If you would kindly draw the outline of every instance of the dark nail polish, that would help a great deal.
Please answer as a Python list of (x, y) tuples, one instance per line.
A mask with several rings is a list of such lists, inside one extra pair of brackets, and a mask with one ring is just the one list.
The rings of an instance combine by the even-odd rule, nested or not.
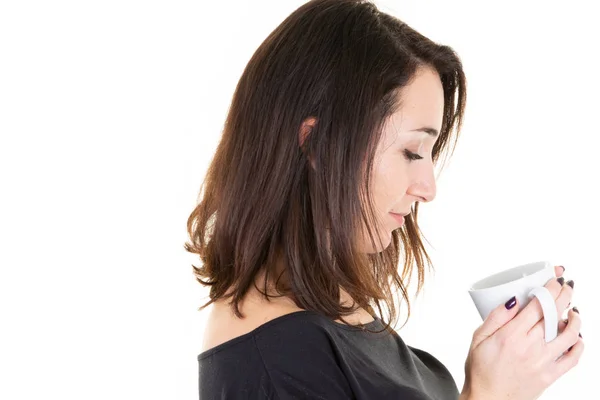
[(577, 313), (579, 314), (580, 313), (578, 309), (576, 308), (578, 307), (573, 307), (572, 310)]
[(563, 274), (565, 270), (566, 270), (564, 266), (560, 265), (559, 267), (563, 269)]
[(572, 280), (570, 280), (565, 283), (570, 286), (573, 290), (574, 286), (574, 281)]
[(505, 304), (505, 308), (509, 310), (513, 308), (516, 304), (516, 296), (513, 296), (512, 298), (508, 300)]
[(581, 332), (580, 334), (579, 332), (579, 337), (582, 338)]
[(564, 284), (564, 279), (563, 277), (559, 277), (558, 279), (557, 277), (557, 281), (561, 284), (562, 287)]

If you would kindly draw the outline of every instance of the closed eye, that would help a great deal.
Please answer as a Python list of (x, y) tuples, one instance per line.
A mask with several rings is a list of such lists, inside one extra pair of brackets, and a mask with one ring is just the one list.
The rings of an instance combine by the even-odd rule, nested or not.
[(423, 157), (415, 153), (411, 152), (408, 150), (404, 150), (404, 154), (406, 158), (406, 159), (410, 161), (423, 159)]

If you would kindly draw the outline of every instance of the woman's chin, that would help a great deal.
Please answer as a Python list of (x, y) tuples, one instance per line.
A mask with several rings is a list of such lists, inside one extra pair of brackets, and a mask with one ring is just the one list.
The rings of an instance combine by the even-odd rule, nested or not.
[(385, 241), (383, 239), (381, 244), (377, 242), (374, 244), (378, 247), (375, 248), (369, 243), (366, 253), (372, 254), (375, 253), (379, 253), (385, 250), (390, 246), (392, 239), (392, 233), (390, 232), (388, 236), (385, 237)]

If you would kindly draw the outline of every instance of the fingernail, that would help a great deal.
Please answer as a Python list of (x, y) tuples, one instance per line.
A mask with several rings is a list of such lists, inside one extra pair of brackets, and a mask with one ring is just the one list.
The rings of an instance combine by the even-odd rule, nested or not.
[(582, 338), (581, 332), (580, 334), (579, 332), (579, 337)]
[(565, 270), (565, 267), (561, 265), (559, 267), (563, 269), (563, 274)]
[(573, 290), (574, 286), (574, 281), (572, 280), (570, 280), (565, 283), (570, 286)]
[(577, 313), (579, 314), (580, 313), (578, 309), (576, 308), (578, 307), (573, 307), (572, 310)]
[(563, 277), (559, 277), (558, 279), (557, 277), (557, 281), (561, 284), (562, 287), (564, 284), (564, 279)]
[(505, 308), (509, 310), (513, 308), (516, 304), (516, 296), (513, 296), (512, 298), (508, 300), (505, 304)]

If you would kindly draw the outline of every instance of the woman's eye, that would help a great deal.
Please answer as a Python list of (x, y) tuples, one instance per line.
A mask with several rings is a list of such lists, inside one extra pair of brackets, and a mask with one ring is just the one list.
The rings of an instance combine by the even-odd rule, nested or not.
[(411, 161), (415, 160), (419, 160), (423, 158), (419, 155), (415, 153), (413, 153), (407, 150), (404, 150), (404, 154), (407, 160)]

